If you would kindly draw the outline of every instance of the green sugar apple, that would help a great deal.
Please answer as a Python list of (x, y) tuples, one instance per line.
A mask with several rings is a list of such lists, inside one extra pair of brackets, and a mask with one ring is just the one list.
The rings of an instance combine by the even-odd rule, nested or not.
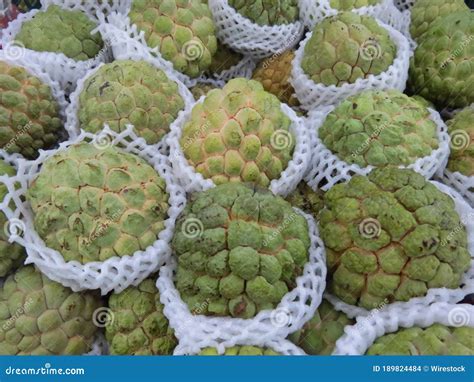
[(298, 0), (281, 0), (277, 1), (269, 0), (229, 0), (229, 5), (236, 9), (238, 13), (249, 19), (259, 25), (274, 25), (289, 24), (298, 20), (299, 15)]
[(464, 109), (457, 113), (454, 118), (448, 121), (448, 130), (451, 140), (451, 148), (449, 160), (447, 165), (447, 169), (452, 172), (458, 172), (466, 176), (474, 176), (474, 105)]
[(365, 7), (378, 5), (383, 1), (381, 0), (330, 0), (330, 4), (331, 8), (336, 9), (342, 11), (350, 11), (354, 9)]

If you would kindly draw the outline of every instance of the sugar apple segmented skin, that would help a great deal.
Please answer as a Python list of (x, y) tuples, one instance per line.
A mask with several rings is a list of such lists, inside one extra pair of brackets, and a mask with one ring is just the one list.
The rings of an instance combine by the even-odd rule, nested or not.
[(447, 123), (451, 141), (451, 148), (449, 160), (447, 165), (447, 169), (452, 172), (458, 172), (466, 176), (474, 176), (474, 104), (472, 106), (464, 109), (459, 112), (450, 120)]
[(474, 34), (474, 12), (460, 11), (443, 17), (433, 24), (423, 36), (410, 61), (409, 80), (409, 86), (414, 94), (418, 94), (435, 104), (440, 108), (462, 108), (474, 103), (474, 94), (472, 90), (474, 86), (474, 44), (471, 39)]
[(328, 272), (328, 290), (346, 303), (372, 309), (384, 304), (424, 296), (430, 288), (456, 288), (460, 286), (463, 274), (469, 269), (471, 259), (467, 247), (467, 233), (455, 209), (454, 201), (413, 170), (386, 167), (374, 169), (368, 176), (354, 176), (348, 183), (335, 185), (325, 195), (325, 208), (319, 216), (320, 232), (326, 249)]
[(104, 261), (115, 256), (131, 256), (137, 251), (144, 250), (157, 240), (157, 236), (163, 229), (169, 206), (165, 182), (152, 166), (139, 157), (112, 146), (101, 149), (90, 143), (82, 142), (59, 152), (45, 161), (39, 174), (28, 190), (26, 197), (31, 206), (34, 216), (34, 227), (47, 246), (58, 251), (66, 261), (77, 261), (83, 264), (98, 261)]
[(429, 327), (423, 328), (416, 327), (405, 329), (401, 329), (395, 333), (389, 334), (379, 337), (366, 353), (368, 355), (451, 355), (449, 356), (460, 355), (465, 356), (470, 355), (474, 355), (474, 328), (470, 327), (449, 327), (439, 324), (435, 324)]
[(390, 165), (397, 166), (406, 166), (413, 163), (420, 158), (428, 156), (438, 147), (437, 126), (426, 107), (416, 100), (411, 98), (396, 90), (368, 90), (348, 98), (340, 103), (328, 116), (318, 131), (319, 137), (327, 148), (345, 162), (363, 167), (371, 166), (378, 167)]
[(286, 197), (286, 201), (288, 201), (292, 206), (300, 209), (304, 212), (313, 215), (315, 218), (324, 207), (323, 196), (324, 198), (324, 192), (320, 190), (314, 191), (306, 182), (302, 181), (292, 193)]
[(11, 154), (18, 153), (29, 159), (37, 158), (39, 149), (50, 149), (57, 143), (62, 125), (59, 112), (59, 106), (53, 96), (51, 88), (37, 77), (30, 74), (24, 68), (10, 65), (0, 60), (0, 147)]
[(86, 14), (78, 10), (67, 10), (55, 5), (51, 5), (44, 11), (39, 12), (30, 20), (23, 23), (19, 32), (15, 37), (15, 41), (22, 44), (28, 49), (40, 52), (47, 52), (62, 53), (67, 57), (79, 61), (84, 61), (95, 57), (104, 48), (104, 43), (99, 32), (92, 33), (97, 26)]
[(191, 88), (190, 89), (191, 92), (195, 100), (197, 101), (203, 96), (207, 95), (209, 91), (210, 91), (217, 88), (216, 87), (210, 84), (202, 83), (197, 83), (196, 85)]
[(298, 0), (281, 0), (277, 1), (271, 0), (229, 0), (228, 2), (230, 6), (236, 9), (238, 13), (249, 19), (255, 23), (262, 26), (267, 25), (275, 25), (290, 24), (296, 22), (299, 17), (299, 13)]
[[(227, 356), (258, 356), (277, 355), (281, 355), (281, 354), (271, 349), (253, 346), (233, 346), (235, 347), (226, 348), (225, 351), (222, 355)], [(218, 350), (214, 348), (209, 347), (202, 350), (198, 355), (205, 356), (219, 356)]]
[(180, 146), (189, 164), (206, 179), (210, 179), (216, 184), (231, 182), (253, 183), (267, 188), (271, 180), (279, 178), (292, 158), (295, 145), (295, 138), (290, 130), (291, 120), (281, 111), (281, 105), (277, 97), (263, 90), (262, 85), (256, 81), (239, 78), (230, 80), (222, 89), (214, 89), (209, 92), (203, 102), (194, 106), (190, 117), (184, 125), (180, 139)]
[(326, 18), (315, 26), (311, 37), (306, 44), (301, 65), (304, 72), (317, 84), (340, 86), (346, 83), (353, 84), (359, 79), (364, 79), (372, 75), (378, 75), (386, 71), (393, 63), (396, 56), (397, 48), (386, 29), (380, 26), (372, 16), (363, 16), (350, 12), (342, 12), (336, 15)]
[(133, 0), (129, 14), (130, 21), (145, 33), (145, 39), (149, 47), (158, 48), (163, 58), (171, 62), (176, 70), (193, 78), (198, 77), (211, 66), (212, 59), (217, 49), (217, 41), (215, 33), (215, 25), (208, 5), (200, 0)]
[(85, 81), (83, 90), (79, 97), (79, 107), (78, 116), (81, 129), (94, 133), (101, 131), (106, 123), (113, 131), (120, 132), (125, 130), (128, 124), (132, 124), (137, 134), (145, 139), (148, 144), (157, 144), (169, 132), (171, 123), (176, 119), (179, 113), (184, 107), (184, 101), (180, 95), (177, 83), (169, 79), (163, 71), (144, 61), (123, 60), (103, 65), (102, 67)]
[(263, 86), (265, 90), (277, 96), (281, 102), (283, 102), (293, 107), (299, 106), (299, 102), (295, 94), (294, 89), (289, 81), (291, 76), (292, 62), (295, 56), (294, 50), (288, 50), (280, 55), (272, 56), (261, 61), (253, 73), (252, 79), (260, 82)]
[(255, 316), (259, 311), (274, 308), (288, 291), (294, 288), (296, 278), (302, 273), (304, 266), (308, 261), (310, 241), (307, 222), (303, 216), (295, 212), (289, 203), (267, 190), (253, 188), (247, 185), (228, 183), (193, 195), (184, 211), (178, 219), (172, 245), (174, 252), (178, 259), (176, 286), (183, 300), (194, 314), (248, 318)]
[(94, 323), (96, 310), (102, 305), (99, 295), (92, 291), (80, 292), (74, 292), (58, 283), (50, 280), (31, 265), (21, 268), (7, 278), (4, 284), (0, 289), (0, 349), (0, 355), (81, 355), (90, 351), (98, 328)]
[(354, 9), (362, 8), (363, 7), (374, 6), (379, 4), (382, 3), (382, 0), (330, 0), (330, 4), (331, 8), (336, 9), (342, 11), (350, 11)]
[(291, 334), (288, 339), (305, 351), (309, 355), (331, 355), (335, 347), (336, 342), (344, 333), (345, 326), (352, 325), (355, 321), (349, 318), (342, 312), (336, 311), (332, 305), (327, 300), (323, 300), (315, 314), (301, 329)]
[(174, 335), (174, 331), (170, 327), (167, 319), (163, 313), (163, 306), (160, 302), (160, 295), (155, 285), (155, 281), (150, 278), (140, 283), (137, 287), (133, 286), (129, 287), (119, 294), (112, 294), (109, 299), (110, 321), (105, 327), (107, 339), (111, 355), (171, 355), (178, 342)]
[(469, 9), (463, 0), (417, 0), (413, 5), (411, 9), (411, 14), (410, 33), (413, 39), (417, 41), (421, 41), (422, 35), (438, 20), (445, 16), (458, 11), (469, 11)]
[[(5, 277), (9, 272), (22, 264), (26, 257), (25, 251), (23, 247), (16, 243), (10, 243), (7, 236), (8, 228), (8, 220), (6, 215), (0, 211), (0, 277)], [(0, 176), (12, 176), (16, 175), (16, 170), (3, 160), (0, 160)], [(8, 192), (7, 187), (2, 183), (0, 183), (0, 201), (3, 201)]]

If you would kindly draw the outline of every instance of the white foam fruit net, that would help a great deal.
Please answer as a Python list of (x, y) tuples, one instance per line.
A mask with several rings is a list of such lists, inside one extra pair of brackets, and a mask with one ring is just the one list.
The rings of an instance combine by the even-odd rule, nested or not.
[[(280, 178), (272, 180), (269, 187), (274, 194), (280, 195), (285, 197), (294, 190), (303, 177), (307, 170), (309, 164), (311, 153), (311, 145), (310, 136), (303, 121), (287, 104), (281, 103), (281, 110), (291, 119), (292, 123), (290, 129), (296, 141), (292, 160), (288, 164), (286, 168), (281, 174)], [(171, 131), (168, 135), (167, 142), (170, 148), (170, 159), (176, 179), (184, 187), (187, 192), (199, 192), (214, 187), (213, 180), (206, 179), (189, 164), (181, 148), (180, 141), (181, 136), (184, 125), (191, 115), (192, 107), (184, 112), (171, 126)], [(281, 147), (291, 144), (292, 136), (288, 134), (279, 134), (277, 129), (272, 139), (272, 144)], [(195, 104), (203, 102), (205, 97), (203, 97)]]
[(324, 246), (320, 238), (316, 224), (313, 218), (299, 210), (294, 210), (304, 216), (308, 222), (311, 245), (309, 251), (309, 262), (305, 265), (302, 275), (296, 279), (296, 287), (284, 296), (279, 305), (273, 310), (260, 311), (254, 318), (244, 319), (225, 317), (214, 317), (192, 314), (186, 304), (182, 301), (173, 281), (176, 268), (176, 260), (171, 256), (165, 266), (161, 267), (157, 285), (160, 292), (161, 301), (164, 305), (164, 312), (179, 341), (179, 345), (175, 350), (175, 354), (194, 354), (207, 347), (218, 347), (221, 352), (226, 348), (237, 345), (247, 345), (264, 346), (273, 340), (284, 339), (292, 332), (300, 329), (306, 321), (312, 318), (321, 301), (326, 282), (326, 270)]
[(297, 45), (301, 38), (303, 33), (304, 26), (302, 22), (298, 21), (288, 24), (269, 26), (265, 25), (261, 26), (255, 23), (238, 13), (233, 7), (229, 5), (227, 0), (210, 0), (208, 1), (217, 29), (217, 35), (220, 41), (230, 47), (237, 52), (251, 56), (257, 59), (265, 58), (274, 54), (279, 54)]
[[(318, 131), (324, 122), (328, 114), (334, 110), (336, 106), (331, 106), (318, 111), (318, 110), (309, 113), (307, 120), (307, 127), (317, 132), (315, 138), (313, 145), (312, 157), (309, 172), (304, 178), (312, 188), (320, 188), (324, 191), (328, 190), (334, 185), (338, 183), (347, 181), (354, 175), (366, 175), (375, 167), (369, 166), (363, 168), (355, 164), (350, 164), (342, 160), (327, 148), (317, 135)], [(412, 169), (429, 179), (435, 174), (449, 156), (450, 151), (449, 146), (450, 139), (447, 131), (447, 127), (436, 110), (429, 108), (431, 119), (437, 124), (438, 147), (428, 156), (418, 159), (413, 163), (407, 166), (399, 166)]]
[[(356, 14), (371, 16), (391, 26), (400, 31), (402, 31), (403, 25), (403, 19), (402, 14), (398, 8), (394, 5), (393, 0), (381, 0), (379, 4), (352, 9)], [(326, 17), (335, 15), (340, 12), (338, 10), (331, 7), (330, 0), (299, 0), (300, 16), (302, 21), (308, 29), (312, 30), (316, 24)]]
[(87, 6), (83, 5), (81, 1), (55, 1), (49, 0), (43, 4), (41, 9), (32, 10), (27, 13), (21, 14), (14, 20), (10, 22), (7, 28), (3, 30), (1, 42), (6, 55), (12, 59), (23, 58), (28, 62), (39, 66), (42, 70), (48, 74), (50, 78), (59, 83), (62, 89), (68, 93), (73, 91), (76, 83), (88, 70), (109, 59), (110, 53), (107, 44), (104, 43), (104, 47), (94, 58), (83, 61), (76, 61), (68, 57), (61, 53), (47, 52), (38, 52), (30, 49), (26, 49), (21, 43), (15, 41), (15, 36), (19, 33), (24, 22), (32, 20), (37, 13), (46, 10), (49, 5), (54, 4), (58, 5), (65, 9), (74, 10), (80, 10), (87, 14), (88, 17), (95, 21), (95, 16), (94, 9), (99, 10), (89, 2), (84, 2)]
[[(468, 295), (474, 293), (474, 211), (467, 203), (458, 192), (447, 186), (436, 181), (431, 181), (438, 189), (451, 197), (455, 203), (455, 208), (460, 218), (462, 226), (460, 225), (459, 229), (466, 228), (468, 243), (468, 251), (471, 257), (471, 265), (467, 272), (464, 274), (459, 288), (455, 289), (441, 288), (430, 288), (424, 297), (415, 297), (406, 302), (396, 302), (389, 304), (382, 304), (376, 311), (382, 311), (390, 310), (392, 306), (396, 306), (408, 311), (420, 305), (426, 307), (437, 302), (451, 303), (453, 304), (458, 302)], [(342, 301), (337, 297), (326, 292), (325, 296), (334, 306), (337, 310), (342, 311), (350, 317), (366, 316), (370, 316), (374, 310), (370, 311), (363, 308), (348, 304)]]
[(345, 327), (345, 333), (336, 343), (333, 355), (364, 355), (370, 346), (374, 343), (376, 339), (386, 334), (395, 332), (403, 328), (407, 328), (418, 327), (425, 328), (437, 323), (451, 327), (474, 327), (474, 306), (467, 304), (452, 304), (444, 302), (434, 303), (428, 306), (419, 304), (408, 307), (398, 304), (394, 304), (388, 309), (381, 311), (373, 311), (369, 317), (360, 317), (354, 325)]
[(410, 10), (413, 5), (415, 4), (416, 0), (393, 0), (396, 7), (401, 11)]
[(292, 70), (290, 81), (300, 102), (303, 109), (310, 111), (319, 107), (335, 105), (347, 97), (368, 89), (396, 89), (404, 92), (408, 75), (409, 62), (412, 54), (408, 39), (398, 31), (392, 27), (377, 20), (380, 26), (386, 29), (397, 48), (397, 52), (393, 62), (386, 71), (378, 75), (370, 75), (366, 78), (358, 78), (355, 83), (345, 83), (340, 86), (331, 85), (331, 87), (316, 83), (306, 74), (301, 66), (304, 54), (305, 47), (312, 35), (312, 32), (308, 32), (305, 38), (295, 53), (295, 57), (292, 63)]
[(85, 11), (91, 18), (98, 19), (98, 15), (102, 13), (102, 14), (106, 15), (112, 12), (121, 10), (120, 0), (93, 1), (81, 0), (41, 0), (41, 4), (46, 7), (52, 4), (58, 5), (68, 9)]
[(257, 64), (256, 60), (249, 56), (243, 56), (240, 62), (233, 66), (219, 73), (213, 73), (209, 75), (203, 75), (197, 79), (197, 83), (212, 84), (217, 87), (222, 87), (229, 81), (234, 78), (245, 78), (250, 79)]
[(468, 201), (471, 206), (474, 206), (474, 176), (466, 176), (458, 172), (452, 172), (446, 169), (444, 169), (440, 176), (438, 176), (443, 183), (454, 188)]
[[(184, 207), (186, 198), (184, 190), (174, 182), (168, 158), (151, 149), (133, 133), (133, 126), (129, 126), (123, 133), (115, 133), (106, 126), (103, 131), (96, 135), (83, 132), (75, 138), (61, 143), (57, 150), (41, 151), (39, 157), (34, 161), (18, 160), (17, 175), (13, 177), (0, 177), (0, 181), (8, 187), (8, 194), (0, 205), (0, 210), (4, 212), (7, 217), (10, 240), (18, 243), (26, 248), (27, 256), (26, 263), (33, 263), (49, 278), (71, 288), (74, 291), (89, 289), (100, 289), (103, 295), (113, 290), (118, 293), (130, 285), (137, 285), (152, 273), (157, 271), (160, 265), (164, 263), (170, 254), (169, 243), (172, 237), (176, 218)], [(106, 148), (113, 145), (141, 157), (151, 165), (166, 182), (166, 190), (169, 195), (169, 202), (168, 217), (164, 223), (165, 228), (161, 232), (157, 232), (157, 240), (144, 251), (137, 251), (132, 256), (114, 257), (102, 262), (92, 262), (84, 264), (74, 261), (66, 262), (59, 252), (47, 247), (34, 228), (34, 220), (33, 213), (28, 203), (25, 199), (25, 194), (29, 186), (39, 173), (42, 163), (56, 153), (82, 141), (88, 141), (100, 148)], [(14, 207), (10, 206), (13, 201)]]
[[(169, 72), (166, 68), (161, 68), (159, 60), (148, 52), (144, 51), (132, 51), (121, 54), (117, 60), (124, 60), (145, 61), (156, 67), (156, 68), (164, 71), (170, 80), (174, 81), (178, 86), (178, 91), (184, 102), (184, 108), (179, 113), (177, 118), (194, 103), (194, 98), (186, 86), (176, 77), (175, 77), (173, 72)], [(84, 85), (88, 78), (95, 74), (103, 64), (100, 64), (99, 66), (87, 72), (84, 77), (79, 80), (75, 91), (70, 96), (70, 102), (66, 110), (66, 123), (65, 127), (70, 137), (71, 138), (75, 138), (80, 134), (81, 130), (80, 123), (78, 118), (79, 102), (79, 98), (84, 88)], [(158, 143), (150, 146), (151, 149), (155, 149), (162, 154), (167, 154), (168, 148), (166, 144), (166, 134)]]

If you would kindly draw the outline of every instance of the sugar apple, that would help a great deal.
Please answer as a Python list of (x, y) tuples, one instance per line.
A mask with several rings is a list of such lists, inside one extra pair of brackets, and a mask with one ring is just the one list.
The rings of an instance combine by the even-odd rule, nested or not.
[(38, 176), (29, 189), (26, 196), (34, 214), (34, 227), (47, 246), (60, 252), (66, 261), (74, 260), (83, 263), (106, 260), (112, 257), (133, 255), (136, 251), (144, 250), (157, 240), (157, 236), (163, 229), (169, 206), (165, 182), (151, 166), (138, 156), (123, 151), (115, 147), (98, 148), (89, 143), (82, 142), (59, 152), (45, 161)]
[[(224, 356), (256, 356), (277, 355), (281, 355), (271, 349), (253, 346), (235, 346), (225, 349)], [(219, 355), (217, 349), (213, 348), (204, 348), (198, 355), (211, 356), (215, 356)]]
[(275, 2), (274, 0), (228, 0), (229, 5), (236, 9), (238, 13), (249, 19), (253, 22), (259, 25), (274, 25), (289, 24), (298, 20), (299, 15), (298, 0), (280, 0)]
[(229, 81), (222, 89), (210, 90), (203, 102), (195, 105), (190, 118), (184, 125), (180, 141), (181, 148), (189, 164), (207, 179), (211, 179), (217, 184), (228, 182), (248, 182), (267, 187), (272, 179), (279, 178), (291, 159), (295, 145), (295, 138), (290, 130), (291, 120), (281, 111), (281, 104), (275, 96), (263, 90), (262, 85), (256, 81), (240, 78)]
[(350, 319), (342, 312), (336, 311), (332, 305), (327, 300), (323, 300), (315, 314), (301, 329), (293, 333), (289, 337), (288, 339), (304, 350), (308, 355), (331, 355), (334, 349), (336, 341), (344, 334), (344, 327), (353, 324), (354, 320)]
[(417, 0), (413, 5), (411, 9), (411, 16), (410, 33), (413, 39), (419, 41), (422, 36), (430, 27), (435, 22), (445, 16), (458, 11), (468, 11), (469, 9), (463, 0)]
[(438, 148), (437, 125), (431, 118), (430, 113), (424, 105), (396, 90), (381, 91), (377, 90), (368, 90), (348, 98), (339, 104), (328, 116), (318, 131), (319, 137), (327, 148), (347, 163), (354, 163), (362, 167), (373, 166), (377, 167), (389, 165), (399, 166), (414, 163), (417, 159), (430, 155), (432, 151)]
[(379, 337), (371, 347), (367, 351), (367, 355), (443, 355), (474, 355), (474, 328), (470, 327), (458, 327), (454, 328), (445, 326), (440, 324), (436, 324), (424, 329), (416, 327), (405, 329), (401, 329), (395, 333), (389, 334)]
[(383, 1), (381, 0), (330, 0), (330, 4), (331, 8), (336, 9), (342, 11), (350, 11), (354, 9), (370, 6), (374, 6), (379, 4)]
[(293, 206), (300, 209), (305, 212), (314, 216), (317, 216), (324, 206), (323, 199), (324, 193), (319, 189), (315, 191), (305, 182), (303, 181), (298, 184), (297, 188), (285, 199)]
[(288, 291), (294, 288), (296, 277), (300, 275), (309, 257), (310, 241), (307, 222), (304, 217), (294, 211), (289, 203), (266, 190), (252, 188), (246, 185), (228, 183), (194, 195), (177, 221), (172, 247), (178, 259), (176, 286), (182, 297), (192, 311), (198, 309), (201, 314), (247, 318), (253, 317), (258, 311), (274, 308)]
[(455, 209), (453, 200), (413, 170), (390, 167), (374, 169), (368, 176), (354, 176), (348, 183), (336, 185), (325, 194), (325, 208), (320, 215), (320, 233), (326, 248), (329, 281), (328, 290), (347, 303), (369, 309), (396, 301), (406, 301), (413, 297), (424, 296), (429, 288), (456, 288), (460, 286), (463, 273), (470, 268), (470, 255), (467, 248), (467, 234)]
[(345, 83), (353, 83), (360, 78), (364, 79), (372, 75), (378, 75), (387, 70), (393, 63), (397, 49), (387, 30), (380, 26), (372, 16), (363, 16), (350, 12), (342, 12), (336, 15), (326, 18), (315, 26), (311, 37), (306, 44), (301, 65), (304, 72), (316, 83), (328, 86), (332, 85), (339, 86)]
[[(0, 277), (4, 277), (13, 269), (21, 265), (25, 259), (25, 251), (23, 247), (18, 244), (9, 242), (7, 234), (8, 230), (8, 220), (6, 215), (2, 212), (0, 212)], [(17, 173), (14, 168), (4, 161), (0, 159), (0, 176), (13, 176)], [(0, 201), (3, 201), (8, 191), (7, 187), (2, 183), (0, 183)]]
[(464, 109), (456, 114), (454, 118), (448, 121), (448, 129), (451, 141), (451, 148), (449, 160), (447, 165), (447, 169), (452, 172), (458, 172), (466, 176), (474, 176), (474, 104), (472, 106)]
[(84, 82), (84, 88), (79, 97), (79, 107), (78, 116), (81, 129), (95, 133), (101, 131), (106, 123), (113, 130), (119, 132), (125, 130), (127, 124), (133, 124), (137, 134), (145, 139), (148, 144), (156, 144), (169, 132), (171, 123), (177, 118), (179, 111), (184, 108), (184, 102), (179, 93), (177, 83), (169, 79), (163, 71), (144, 61), (136, 61), (126, 60), (105, 64)]
[(197, 101), (203, 96), (207, 95), (208, 92), (214, 89), (216, 89), (216, 87), (210, 84), (201, 83), (197, 83), (196, 85), (191, 88), (190, 89), (191, 92), (195, 100)]
[(148, 45), (153, 48), (157, 47), (164, 59), (171, 62), (176, 70), (194, 78), (200, 75), (211, 66), (212, 58), (217, 49), (217, 41), (215, 33), (215, 27), (209, 7), (200, 0), (133, 0), (130, 11), (128, 15), (132, 23), (145, 33), (145, 39)]
[(208, 70), (208, 74), (216, 74), (218, 75), (225, 71), (230, 69), (234, 66), (240, 63), (243, 57), (240, 53), (235, 52), (226, 46), (218, 42), (217, 47), (217, 51), (212, 58), (211, 64)]
[(62, 124), (59, 112), (59, 106), (52, 94), (51, 88), (36, 77), (27, 72), (24, 68), (10, 65), (0, 60), (0, 147), (9, 153), (19, 153), (28, 159), (33, 159), (37, 157), (39, 149), (51, 149), (58, 141)]
[(9, 275), (0, 291), (0, 354), (5, 355), (79, 355), (90, 351), (98, 328), (95, 324), (95, 313), (101, 306), (100, 297), (94, 292), (74, 292), (58, 283), (52, 281), (42, 274), (31, 265), (19, 269), (15, 274)]
[(177, 343), (173, 330), (169, 327), (167, 318), (163, 315), (163, 306), (160, 302), (160, 297), (153, 279), (149, 278), (140, 283), (137, 287), (133, 286), (129, 287), (119, 294), (112, 294), (109, 299), (109, 320), (106, 326), (106, 338), (109, 343), (110, 353), (114, 355), (172, 355)]
[(86, 14), (78, 10), (67, 10), (55, 5), (51, 5), (44, 11), (39, 12), (30, 20), (23, 23), (19, 32), (15, 37), (16, 42), (21, 44), (29, 49), (41, 52), (47, 52), (62, 53), (67, 57), (78, 61), (82, 61), (90, 59), (96, 56), (104, 47), (104, 43), (99, 33), (91, 33), (97, 26)]
[(292, 66), (292, 62), (295, 56), (294, 51), (290, 50), (281, 54), (267, 58), (261, 61), (253, 73), (253, 79), (259, 81), (263, 86), (265, 90), (277, 96), (281, 101), (291, 106), (299, 106), (299, 102), (295, 95), (294, 90), (289, 80), (291, 75)]
[(441, 108), (462, 108), (474, 103), (474, 94), (472, 90), (474, 86), (474, 45), (471, 40), (474, 33), (474, 13), (462, 11), (443, 17), (431, 26), (423, 36), (410, 62), (409, 83), (412, 92), (418, 94), (431, 101)]

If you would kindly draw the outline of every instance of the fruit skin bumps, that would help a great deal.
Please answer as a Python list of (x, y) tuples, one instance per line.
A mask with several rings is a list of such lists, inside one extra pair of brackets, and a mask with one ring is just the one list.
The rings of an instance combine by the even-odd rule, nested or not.
[(47, 52), (62, 53), (67, 57), (78, 61), (82, 61), (90, 59), (96, 56), (104, 46), (102, 39), (99, 33), (91, 33), (97, 26), (86, 14), (80, 11), (75, 11), (63, 9), (56, 5), (51, 5), (44, 11), (38, 12), (33, 19), (23, 23), (19, 33), (15, 37), (15, 41), (24, 45), (26, 48), (40, 52)]
[(439, 108), (464, 108), (474, 102), (474, 94), (472, 90), (474, 85), (474, 45), (471, 40), (474, 33), (474, 12), (461, 11), (449, 15), (440, 19), (429, 28), (420, 41), (410, 62), (409, 79), (409, 85), (413, 93), (420, 95), (435, 104)]
[(120, 132), (125, 130), (127, 124), (132, 124), (137, 134), (145, 139), (148, 144), (156, 144), (169, 132), (171, 123), (177, 118), (179, 111), (184, 108), (184, 102), (179, 92), (177, 83), (169, 79), (163, 71), (144, 61), (123, 60), (104, 65), (85, 81), (83, 89), (79, 97), (79, 108), (78, 115), (81, 129), (95, 133), (101, 131), (106, 123), (113, 131)]
[(474, 355), (474, 328), (468, 327), (449, 327), (439, 324), (435, 324), (429, 327), (423, 328), (416, 327), (405, 329), (401, 329), (395, 333), (389, 334), (379, 337), (371, 347), (367, 351), (366, 355), (461, 355), (465, 356), (470, 355)]
[(167, 318), (163, 315), (163, 306), (160, 302), (160, 297), (154, 279), (150, 278), (145, 280), (136, 287), (132, 286), (117, 294), (112, 294), (109, 300), (110, 320), (106, 327), (106, 337), (109, 343), (111, 355), (172, 355), (177, 343), (173, 330), (169, 327)]
[(342, 11), (350, 11), (358, 8), (377, 5), (381, 3), (381, 0), (330, 0), (330, 4), (331, 8), (336, 9)]
[(1, 355), (80, 355), (90, 351), (98, 328), (94, 323), (96, 310), (100, 308), (101, 304), (100, 298), (93, 292), (74, 292), (58, 283), (52, 281), (30, 265), (22, 268), (7, 278), (4, 285), (0, 289), (0, 349)]
[(165, 181), (149, 164), (139, 157), (112, 146), (101, 149), (89, 143), (81, 142), (57, 153), (45, 161), (38, 176), (31, 186), (26, 195), (34, 214), (34, 227), (47, 246), (58, 251), (66, 261), (74, 260), (83, 264), (95, 261), (104, 261), (115, 256), (132, 256), (136, 251), (144, 250), (157, 240), (157, 236), (163, 229), (169, 207)]
[(206, 315), (250, 318), (263, 309), (273, 309), (287, 292), (295, 287), (295, 279), (300, 275), (309, 258), (310, 241), (307, 222), (304, 217), (294, 211), (289, 203), (269, 191), (238, 184), (225, 184), (200, 193), (194, 194), (177, 222), (172, 244), (173, 251), (178, 260), (178, 265), (175, 283), (180, 295), (191, 311), (197, 311)]
[(21, 67), (13, 66), (0, 60), (0, 147), (10, 153), (18, 153), (29, 159), (37, 158), (39, 149), (50, 149), (59, 140), (59, 136), (62, 125), (59, 112), (59, 106), (54, 98), (50, 87)]
[(164, 59), (171, 61), (176, 70), (193, 78), (197, 77), (209, 68), (217, 48), (217, 41), (215, 33), (215, 26), (208, 5), (200, 0), (133, 0), (129, 14), (131, 23), (136, 25), (139, 29), (145, 33), (145, 39), (149, 47), (153, 48), (157, 47)]
[(275, 96), (264, 91), (261, 84), (255, 81), (239, 78), (229, 81), (223, 88), (209, 91), (203, 102), (194, 106), (190, 117), (184, 125), (179, 143), (188, 163), (206, 179), (210, 179), (216, 184), (231, 182), (242, 182), (251, 183), (267, 188), (271, 180), (279, 178), (291, 159), (296, 142), (290, 129), (291, 121), (281, 109), (281, 104)]
[(406, 166), (423, 157), (430, 155), (433, 150), (438, 148), (437, 125), (431, 118), (430, 113), (426, 107), (416, 100), (411, 98), (396, 90), (381, 91), (377, 90), (366, 90), (341, 102), (326, 118), (318, 133), (319, 137), (327, 148), (347, 163), (354, 163), (362, 167), (373, 166), (377, 167), (391, 165), (398, 166), (402, 165)]
[[(274, 355), (281, 355), (271, 349), (253, 346), (235, 346), (225, 349), (224, 356), (253, 356)], [(217, 349), (213, 348), (205, 348), (198, 354), (204, 356), (215, 356), (219, 355)]]
[(258, 25), (275, 25), (288, 24), (297, 21), (299, 15), (298, 2), (297, 0), (282, 0), (276, 2), (272, 0), (229, 0), (229, 5), (235, 8), (238, 12)]
[(352, 84), (358, 79), (364, 79), (371, 75), (378, 75), (387, 70), (393, 62), (396, 55), (397, 49), (388, 32), (378, 24), (376, 20), (369, 16), (363, 16), (350, 12), (342, 12), (336, 15), (326, 18), (316, 25), (310, 38), (306, 44), (301, 65), (303, 70), (315, 83), (327, 86), (333, 85), (338, 86), (347, 83)]
[(451, 148), (449, 160), (447, 165), (447, 169), (452, 172), (458, 172), (466, 176), (474, 176), (474, 106), (471, 106), (462, 110), (455, 115), (455, 117), (447, 122), (449, 132), (451, 141)]
[(335, 185), (324, 195), (325, 208), (320, 215), (320, 231), (326, 250), (329, 279), (328, 290), (346, 303), (372, 309), (384, 304), (424, 296), (430, 288), (459, 288), (463, 274), (469, 269), (471, 259), (467, 247), (467, 233), (455, 209), (453, 200), (417, 173), (411, 170), (387, 167), (373, 170), (367, 177), (355, 175), (348, 183)]

